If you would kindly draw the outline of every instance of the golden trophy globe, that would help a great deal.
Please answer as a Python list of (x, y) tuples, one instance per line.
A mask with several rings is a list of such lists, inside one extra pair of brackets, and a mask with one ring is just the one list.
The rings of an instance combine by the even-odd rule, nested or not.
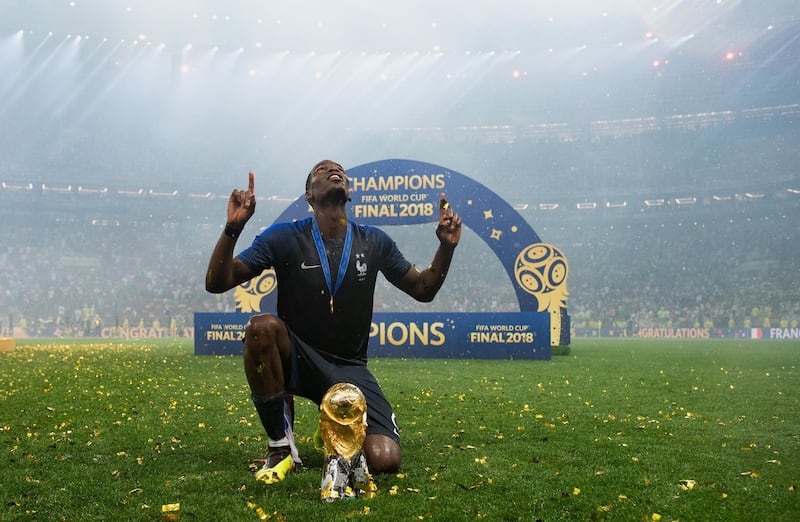
[(366, 399), (358, 387), (349, 383), (339, 383), (332, 386), (326, 393), (322, 400), (320, 407), (320, 428), (326, 456), (335, 455), (341, 456), (349, 460), (361, 450), (366, 434), (366, 420), (367, 412)]
[(330, 503), (337, 499), (357, 497), (361, 496), (372, 497), (376, 494), (377, 489), (368, 470), (362, 447), (366, 436), (367, 418), (366, 398), (358, 387), (349, 383), (336, 383), (325, 393), (320, 405), (320, 431), (324, 447), (326, 462), (321, 487), (321, 499)]

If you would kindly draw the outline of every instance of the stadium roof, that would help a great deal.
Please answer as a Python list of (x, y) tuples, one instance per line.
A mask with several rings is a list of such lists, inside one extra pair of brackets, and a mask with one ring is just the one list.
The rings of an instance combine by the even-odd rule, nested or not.
[[(0, 149), (4, 159), (0, 180), (28, 182), (31, 172), (51, 183), (124, 182), (134, 177), (146, 184), (168, 179), (180, 184), (220, 176), (218, 164), (235, 173), (249, 170), (303, 173), (320, 157), (334, 157), (343, 164), (355, 165), (387, 157), (413, 157), (458, 168), (454, 152), (443, 147), (432, 157), (415, 145), (438, 133), (493, 133), (509, 127), (539, 134), (553, 125), (623, 133), (650, 119), (797, 105), (800, 88), (800, 17), (795, 0), (738, 1), (511, 0), (366, 2), (360, 0), (316, 1), (7, 0), (0, 9)], [(291, 181), (278, 174), (269, 182), (279, 186)]]

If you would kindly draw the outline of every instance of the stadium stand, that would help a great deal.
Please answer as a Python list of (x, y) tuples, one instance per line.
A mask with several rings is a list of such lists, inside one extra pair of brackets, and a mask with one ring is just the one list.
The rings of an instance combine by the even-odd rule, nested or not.
[[(544, 241), (560, 246), (570, 262), (568, 306), (574, 327), (701, 326), (713, 327), (796, 326), (800, 315), (800, 291), (795, 281), (800, 269), (797, 253), (800, 187), (794, 185), (800, 154), (796, 124), (797, 106), (738, 112), (731, 117), (693, 115), (694, 125), (678, 124), (664, 118), (655, 126), (643, 127), (640, 121), (596, 122), (573, 134), (560, 128), (533, 134), (530, 126), (507, 129), (456, 128), (426, 147), (425, 132), (441, 134), (441, 130), (414, 130), (419, 159), (439, 158), (439, 163), (480, 181), (515, 205)], [(109, 336), (125, 325), (157, 329), (165, 335), (185, 336), (195, 311), (233, 311), (232, 296), (204, 292), (203, 277), (208, 255), (222, 227), (226, 196), (202, 187), (90, 186), (80, 183), (44, 184), (38, 174), (10, 164), (0, 178), (0, 334)], [(512, 285), (489, 248), (467, 232), (443, 292), (425, 311), (513, 311), (517, 309)], [(434, 239), (432, 225), (392, 228), (391, 233), (412, 262), (426, 264)], [(245, 237), (270, 224), (294, 195), (262, 194), (255, 224), (249, 224)], [(382, 285), (376, 296), (377, 311), (416, 311), (419, 305)], [(132, 151), (124, 178), (135, 179), (139, 170), (150, 170), (160, 157), (138, 160)], [(95, 146), (95, 138), (86, 135), (82, 146), (51, 157), (54, 163)], [(412, 138), (395, 131), (392, 139)]]

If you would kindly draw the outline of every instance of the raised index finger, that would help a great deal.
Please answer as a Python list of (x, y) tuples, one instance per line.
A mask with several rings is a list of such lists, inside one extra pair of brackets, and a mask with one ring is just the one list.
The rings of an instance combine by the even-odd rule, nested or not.
[(255, 193), (254, 192), (254, 174), (251, 170), (249, 173), (248, 188), (248, 192), (251, 194)]

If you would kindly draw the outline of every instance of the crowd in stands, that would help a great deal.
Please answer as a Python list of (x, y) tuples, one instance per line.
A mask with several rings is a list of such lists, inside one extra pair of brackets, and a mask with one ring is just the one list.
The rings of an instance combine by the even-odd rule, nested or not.
[[(777, 213), (750, 203), (751, 208), (720, 216), (665, 209), (644, 219), (629, 213), (611, 218), (595, 215), (561, 224), (556, 216), (533, 224), (544, 241), (558, 246), (569, 260), (567, 305), (574, 327), (614, 326), (631, 329), (656, 326), (698, 327), (796, 326), (800, 313), (800, 291), (796, 280), (800, 265), (796, 254), (798, 205)], [(0, 331), (6, 336), (12, 326), (24, 329), (30, 335), (54, 330), (62, 335), (98, 336), (103, 327), (167, 328), (170, 335), (181, 335), (193, 323), (193, 312), (236, 310), (232, 294), (214, 295), (204, 291), (203, 280), (208, 256), (220, 232), (220, 226), (166, 223), (105, 224), (43, 220), (20, 226), (7, 221), (1, 224), (0, 266)], [(467, 229), (443, 290), (432, 304), (416, 303), (380, 278), (375, 303), (375, 311), (454, 311), (458, 312), (519, 311), (511, 280), (497, 257), (479, 237)], [(409, 260), (423, 267), (429, 263), (436, 245), (433, 224), (388, 228)], [(238, 247), (244, 247), (257, 230), (248, 230)]]
[(225, 301), (203, 291), (203, 264), (213, 241), (209, 235), (204, 244), (191, 229), (179, 230), (155, 224), (151, 226), (101, 226), (89, 223), (62, 223), (50, 221), (28, 226), (1, 226), (4, 243), (0, 248), (0, 262), (4, 268), (0, 276), (0, 322), (5, 332), (11, 326), (22, 327), (32, 335), (55, 324), (64, 335), (98, 335), (103, 326), (162, 326), (178, 329), (192, 324), (192, 312), (225, 309)]
[[(758, 209), (750, 208), (706, 214), (665, 209), (643, 219), (629, 213), (611, 218), (589, 213), (584, 218), (565, 225), (550, 217), (538, 231), (543, 241), (557, 245), (569, 262), (567, 307), (574, 327), (583, 328), (614, 327), (631, 331), (647, 327), (696, 327), (713, 328), (796, 327), (800, 318), (800, 292), (797, 285), (800, 263), (796, 255), (797, 233), (797, 205), (787, 211)], [(471, 237), (463, 244), (437, 306), (460, 311), (517, 311), (517, 301), (510, 282), (498, 259), (476, 238)], [(387, 292), (389, 307), (424, 311), (428, 305), (419, 305)]]
[[(529, 142), (466, 141), (446, 166), (471, 176), (510, 201), (540, 201), (563, 194), (587, 197), (595, 184), (598, 201), (629, 199), (628, 208), (542, 212), (532, 205), (522, 213), (543, 240), (560, 248), (569, 262), (567, 307), (575, 328), (619, 327), (635, 331), (638, 327), (796, 327), (800, 314), (800, 261), (797, 254), (800, 195), (784, 192), (784, 198), (747, 199), (734, 192), (760, 181), (796, 187), (800, 151), (795, 126), (747, 123), (699, 132), (685, 129), (636, 135)], [(0, 199), (0, 335), (9, 335), (15, 327), (31, 335), (53, 331), (63, 335), (99, 335), (104, 329), (131, 326), (164, 329), (170, 335), (180, 335), (193, 324), (193, 312), (235, 311), (232, 293), (213, 295), (204, 291), (206, 262), (224, 224), (225, 199), (189, 201), (176, 213), (173, 200), (143, 204), (117, 195), (49, 195), (1, 190)], [(467, 228), (444, 287), (433, 303), (416, 303), (380, 278), (375, 300), (375, 311), (511, 312), (519, 310), (513, 284), (499, 260), (484, 241)], [(433, 224), (397, 227), (388, 230), (411, 262), (427, 267), (437, 246)], [(718, 191), (731, 200), (719, 202), (705, 195), (686, 208), (671, 204), (649, 209), (641, 206), (647, 193), (681, 189), (681, 195)], [(282, 209), (259, 204), (260, 223), (250, 223), (236, 248), (241, 248)], [(423, 149), (415, 159), (428, 161)]]
[(594, 328), (603, 325), (635, 331), (639, 328), (664, 327), (742, 328), (759, 327), (796, 327), (800, 318), (800, 296), (796, 282), (800, 266), (795, 254), (797, 231), (796, 223), (786, 216), (772, 220), (767, 216), (751, 219), (739, 216), (735, 219), (696, 222), (691, 219), (676, 222), (667, 219), (664, 227), (641, 226), (607, 228), (573, 251), (576, 255), (573, 263), (571, 295), (581, 297), (572, 300), (571, 314), (574, 326)]

